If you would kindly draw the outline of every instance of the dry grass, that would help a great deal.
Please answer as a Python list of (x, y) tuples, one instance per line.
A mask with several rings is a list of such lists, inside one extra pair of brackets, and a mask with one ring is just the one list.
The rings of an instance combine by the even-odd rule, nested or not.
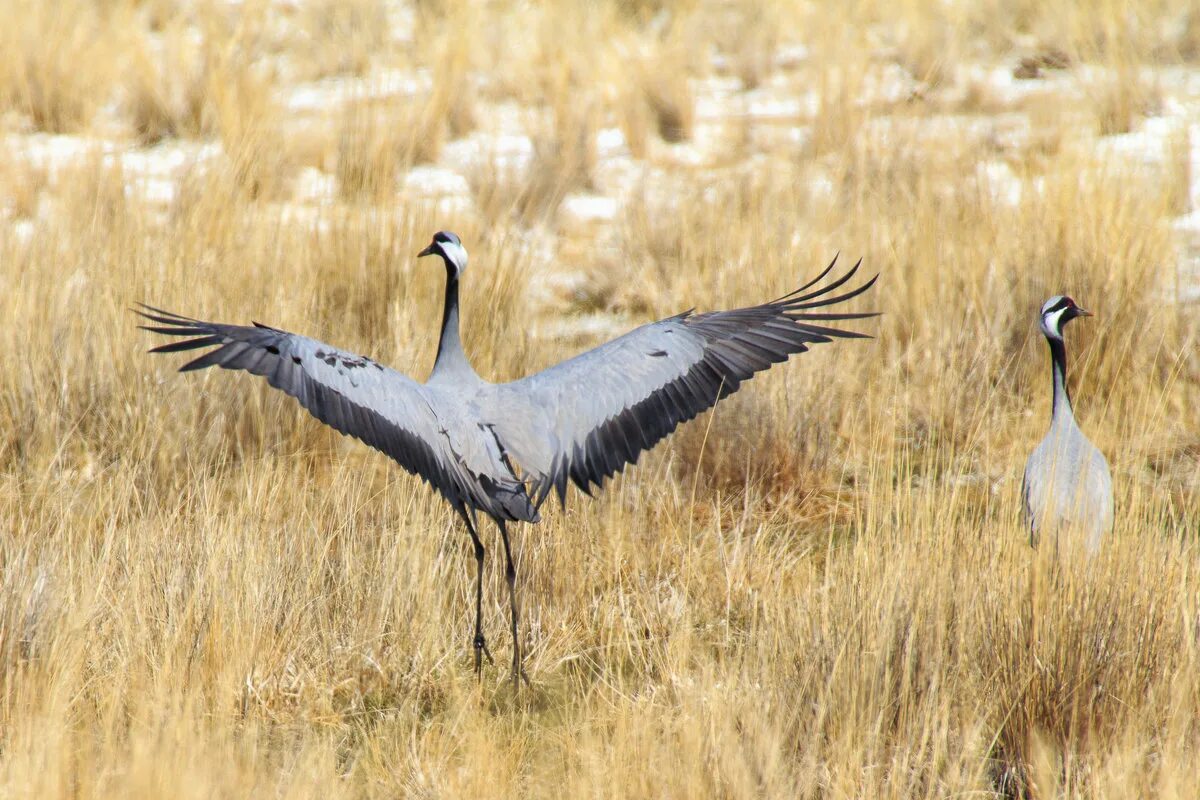
[(307, 78), (318, 78), (339, 75), (363, 75), (389, 53), (387, 4), (376, 0), (314, 0), (300, 5), (297, 10), (298, 26), (303, 32), (303, 40), (308, 46), (297, 50), (294, 56), (295, 67)]
[(649, 109), (658, 135), (668, 143), (684, 142), (692, 137), (694, 125), (694, 99), (688, 81), (692, 77), (689, 65), (690, 45), (684, 33), (675, 33), (654, 49), (654, 56), (641, 59), (636, 65), (635, 80), (641, 89), (642, 100)]
[(96, 4), (78, 0), (67, 0), (61, 3), (43, 3), (24, 0), (5, 0), (0, 7), (0, 17), (6, 21), (0, 32), (0, 104), (17, 109), (28, 116), (36, 128), (52, 132), (74, 131), (88, 125), (105, 100), (114, 79), (113, 66), (108, 56), (111, 49), (120, 45), (111, 40), (119, 36), (122, 26)]
[[(303, 76), (370, 70), (328, 43), (278, 38), (266, 3), (196, 6), (209, 34), (198, 81), (177, 83), (112, 43), (176, 36), (186, 3), (109, 3), (51, 23), (14, 0), (0, 3), (0, 32), (36, 23), (41, 44), (0, 49), (0, 101), (17, 129), (126, 128), (131, 147), (165, 137), (210, 137), (221, 157), (188, 170), (166, 214), (126, 190), (128, 168), (100, 155), (57, 166), (0, 165), (0, 792), (5, 797), (935, 797), (1193, 798), (1200, 794), (1200, 469), (1198, 325), (1194, 307), (1178, 303), (1171, 218), (1186, 209), (1186, 134), (1173, 139), (1162, 173), (1090, 154), (1096, 131), (1060, 121), (1041, 105), (1016, 110), (1043, 128), (1015, 145), (923, 126), (926, 107), (858, 102), (885, 60), (946, 89), (972, 47), (1015, 61), (1014, 42), (1031, 38), (1109, 69), (1115, 83), (1101, 106), (1086, 92), (1063, 101), (1070, 113), (1146, 114), (1137, 67), (1188, 51), (1186, 24), (1164, 43), (1149, 35), (1151, 14), (1078, 3), (966, 3), (954, 25), (923, 27), (940, 3), (858, 4), (860, 16), (767, 3), (737, 29), (755, 43), (802, 35), (813, 56), (782, 78), (730, 41), (728, 5), (642, 3), (502, 9), (469, 2), (418, 4), (422, 32), (452, 18), (463, 35), (394, 58), (437, 66), (429, 93), (345, 104), (308, 126), (284, 111), (278, 64), (305, 58)], [(627, 197), (611, 235), (563, 246), (583, 262), (612, 265), (601, 305), (630, 325), (684, 309), (732, 306), (778, 295), (841, 251), (883, 277), (863, 306), (885, 314), (858, 325), (876, 338), (821, 346), (764, 376), (681, 431), (593, 501), (578, 497), (517, 533), (531, 688), (513, 697), (502, 666), (471, 675), (469, 541), (441, 502), (383, 458), (324, 429), (266, 387), (230, 374), (175, 375), (172, 361), (151, 357), (127, 307), (139, 299), (207, 318), (262, 321), (332, 341), (423, 377), (435, 349), (442, 270), (412, 257), (438, 227), (459, 231), (473, 255), (464, 290), (465, 342), (482, 374), (501, 381), (550, 364), (579, 344), (534, 336), (565, 315), (540, 292), (552, 265), (532, 246), (564, 193), (595, 187), (597, 128), (622, 125), (634, 156), (654, 159), (657, 139), (700, 139), (691, 91), (707, 69), (691, 59), (712, 44), (747, 86), (787, 80), (818, 93), (807, 146), (762, 154), (748, 136), (713, 169), (665, 161)], [(1068, 329), (1078, 416), (1113, 465), (1119, 522), (1095, 561), (1063, 565), (1027, 547), (1017, 515), (1020, 467), (1049, 416), (1048, 356), (1031, 318), (1041, 299), (1064, 290), (1099, 314)], [(395, 200), (397, 183), (414, 163), (439, 157), (446, 140), (489, 125), (487, 101), (537, 103), (535, 174), (459, 211)], [(343, 193), (306, 218), (286, 202), (298, 150), (338, 177)], [(370, 25), (380, 7), (360, 2), (348, 17), (325, 2), (296, 25), (388, 51)], [(485, 624), (498, 661), (507, 660), (507, 599), (490, 529)], [(97, 56), (93, 73), (60, 64), (81, 26), (113, 25)], [(980, 175), (992, 161), (1013, 164), (1020, 196), (999, 198)], [(868, 40), (883, 22), (900, 37), (870, 57), (848, 43)], [(106, 90), (126, 99), (118, 120), (94, 121)], [(1164, 0), (1146, 5), (1163, 20), (1188, 9)], [(423, 122), (398, 130), (409, 103)]]

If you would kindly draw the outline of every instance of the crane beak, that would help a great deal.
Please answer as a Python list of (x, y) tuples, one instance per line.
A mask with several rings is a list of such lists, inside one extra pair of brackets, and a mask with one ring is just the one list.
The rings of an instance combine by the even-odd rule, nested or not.
[(435, 254), (435, 247), (432, 243), (417, 254), (418, 259), (419, 258)]
[(1080, 316), (1087, 317), (1095, 316), (1094, 313), (1083, 308), (1077, 306), (1075, 310), (1076, 316)]

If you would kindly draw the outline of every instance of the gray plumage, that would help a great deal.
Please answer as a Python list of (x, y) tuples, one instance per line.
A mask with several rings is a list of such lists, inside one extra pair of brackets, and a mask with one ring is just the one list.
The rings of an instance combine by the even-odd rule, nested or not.
[(1097, 553), (1104, 536), (1111, 530), (1113, 521), (1113, 496), (1109, 466), (1103, 455), (1087, 438), (1076, 423), (1067, 386), (1065, 345), (1061, 327), (1077, 316), (1091, 316), (1069, 297), (1055, 296), (1044, 302), (1040, 312), (1040, 327), (1050, 346), (1053, 388), (1052, 416), (1049, 431), (1030, 456), (1025, 467), (1023, 486), (1024, 508), (1033, 546), (1044, 536), (1052, 537), (1057, 548), (1062, 537), (1070, 537), (1072, 542), (1082, 544), (1089, 554)]
[(862, 319), (876, 314), (817, 311), (850, 300), (873, 286), (874, 278), (851, 290), (837, 293), (855, 274), (859, 265), (821, 286), (836, 265), (836, 259), (814, 280), (773, 302), (737, 310), (696, 314), (689, 311), (648, 325), (534, 375), (502, 385), (480, 379), (464, 353), (459, 336), (458, 285), (467, 263), (467, 253), (456, 235), (440, 231), (421, 255), (440, 255), (448, 273), (438, 357), (424, 385), (376, 362), (307, 338), (263, 325), (243, 326), (204, 322), (146, 306), (139, 313), (155, 324), (143, 327), (156, 333), (189, 338), (154, 348), (153, 353), (213, 348), (182, 367), (183, 371), (215, 366), (252, 372), (293, 397), (317, 419), (376, 448), (435, 488), (462, 518), (475, 545), (477, 580), (475, 655), (478, 672), (481, 652), (491, 658), (481, 631), (481, 574), (484, 551), (476, 530), (476, 512), (482, 512), (498, 523), (506, 552), (514, 645), (513, 682), (521, 675), (513, 567), (506, 522), (540, 520), (538, 509), (552, 490), (564, 504), (569, 481), (588, 494), (674, 430), (737, 389), (754, 374), (816, 344), (866, 335), (825, 326), (825, 322)]

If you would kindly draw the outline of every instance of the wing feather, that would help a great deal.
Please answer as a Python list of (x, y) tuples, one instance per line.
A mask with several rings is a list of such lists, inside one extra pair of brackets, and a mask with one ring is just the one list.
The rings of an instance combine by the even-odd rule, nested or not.
[(541, 505), (552, 489), (564, 503), (568, 481), (588, 494), (674, 430), (733, 392), (754, 375), (814, 345), (839, 339), (868, 338), (866, 334), (818, 324), (871, 318), (877, 313), (822, 310), (854, 299), (873, 287), (878, 275), (847, 291), (839, 291), (856, 276), (862, 261), (829, 282), (837, 257), (814, 279), (774, 301), (747, 308), (700, 314), (686, 312), (639, 328), (619, 338), (522, 380), (491, 387), (490, 407), (495, 415), (494, 431), (534, 483), (535, 504)]
[[(142, 327), (156, 333), (187, 338), (153, 348), (150, 352), (169, 353), (213, 347), (182, 366), (179, 371), (192, 371), (217, 366), (264, 376), (270, 385), (295, 398), (313, 416), (343, 434), (354, 437), (394, 459), (401, 467), (425, 480), (455, 506), (469, 505), (505, 519), (536, 517), (536, 511), (530, 507), (527, 514), (513, 501), (501, 502), (480, 482), (480, 476), (469, 471), (450, 448), (425, 388), (405, 376), (368, 359), (341, 351), (312, 339), (256, 323), (252, 327), (203, 322), (144, 305), (137, 313), (158, 325)], [(525, 492), (520, 482), (497, 482), (493, 475), (490, 482), (508, 494)]]

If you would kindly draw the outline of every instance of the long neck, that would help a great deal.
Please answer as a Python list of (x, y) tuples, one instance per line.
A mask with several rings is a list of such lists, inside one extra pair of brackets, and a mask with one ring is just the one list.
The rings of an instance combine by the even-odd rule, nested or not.
[(1064, 341), (1059, 337), (1047, 336), (1052, 358), (1053, 399), (1052, 414), (1052, 420), (1057, 419), (1064, 414), (1068, 417), (1073, 417), (1072, 409), (1066, 379), (1066, 353)]
[(459, 329), (459, 280), (453, 267), (447, 264), (447, 276), (442, 327), (436, 360), (431, 374), (431, 379), (441, 376), (468, 374), (475, 376), (474, 371), (465, 355), (460, 338)]

